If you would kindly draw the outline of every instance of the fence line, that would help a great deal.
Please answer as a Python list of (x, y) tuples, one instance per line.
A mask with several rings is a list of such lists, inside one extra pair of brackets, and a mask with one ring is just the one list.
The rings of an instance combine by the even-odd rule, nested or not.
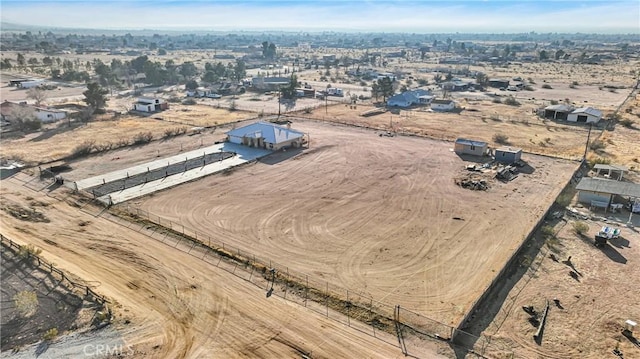
[(0, 233), (0, 242), (2, 246), (8, 248), (16, 253), (20, 253), (21, 250), (26, 255), (26, 259), (30, 260), (31, 263), (36, 264), (42, 270), (47, 270), (51, 273), (55, 273), (61, 277), (60, 283), (66, 281), (74, 288), (82, 288), (85, 294), (85, 299), (90, 298), (101, 305), (110, 302), (103, 296), (98, 294), (92, 289), (89, 286), (72, 281), (63, 271), (55, 267), (52, 263), (48, 262), (39, 256), (28, 251), (24, 251), (24, 246), (18, 244)]

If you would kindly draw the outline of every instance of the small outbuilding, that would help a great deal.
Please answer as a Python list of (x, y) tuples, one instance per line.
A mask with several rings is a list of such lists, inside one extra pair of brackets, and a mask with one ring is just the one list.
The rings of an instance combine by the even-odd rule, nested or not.
[(598, 110), (591, 107), (585, 107), (576, 109), (570, 113), (567, 117), (567, 121), (573, 122), (584, 123), (596, 123), (600, 121), (602, 117), (602, 112)]
[(434, 111), (453, 111), (455, 108), (455, 102), (452, 100), (437, 99), (433, 99), (431, 102), (431, 109)]
[(302, 147), (303, 141), (304, 133), (289, 128), (266, 122), (258, 122), (232, 130), (227, 133), (227, 140), (232, 143), (245, 145), (251, 147), (265, 148), (271, 150), (278, 150), (290, 147)]
[(51, 123), (66, 118), (67, 112), (63, 110), (52, 108), (34, 107), (35, 116), (43, 123)]
[(488, 153), (488, 145), (486, 142), (478, 141), (463, 138), (459, 138), (455, 140), (454, 148), (454, 152), (459, 155), (469, 155), (482, 156)]
[(504, 163), (511, 163), (516, 162), (521, 160), (522, 153), (522, 149), (505, 146), (496, 149), (495, 152), (494, 157), (496, 161)]
[(142, 112), (149, 112), (149, 113), (162, 111), (169, 108), (168, 103), (162, 99), (158, 98), (146, 97), (139, 97), (137, 101), (134, 104), (134, 110)]
[(597, 176), (602, 176), (606, 178), (621, 180), (623, 179), (624, 173), (629, 170), (625, 167), (617, 165), (599, 164), (595, 164), (593, 168), (596, 172)]
[(573, 112), (573, 107), (569, 105), (563, 104), (554, 105), (548, 106), (544, 109), (544, 118), (555, 120), (567, 120), (569, 115), (569, 114)]

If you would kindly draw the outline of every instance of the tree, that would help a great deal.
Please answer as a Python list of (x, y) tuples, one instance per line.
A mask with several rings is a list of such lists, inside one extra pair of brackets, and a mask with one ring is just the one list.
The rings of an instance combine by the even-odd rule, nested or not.
[(160, 57), (161, 56), (167, 55), (167, 51), (163, 48), (159, 48), (157, 53)]
[(214, 83), (218, 81), (219, 79), (219, 77), (212, 71), (207, 71), (202, 78), (202, 81), (208, 83)]
[(238, 81), (246, 77), (246, 67), (245, 62), (241, 60), (237, 60), (233, 70), (235, 78)]
[(267, 59), (272, 59), (272, 60), (276, 58), (277, 49), (276, 45), (265, 40), (262, 44), (262, 52), (263, 56)]
[(485, 88), (487, 86), (488, 82), (488, 78), (485, 73), (478, 72), (476, 75), (476, 82), (481, 88)]
[(19, 53), (17, 55), (17, 60), (18, 66), (25, 66), (25, 58), (23, 54)]
[(546, 50), (541, 50), (539, 54), (539, 57), (541, 61), (544, 61), (548, 59), (548, 54)]
[(0, 64), (0, 69), (11, 69), (12, 67), (12, 65), (10, 59), (6, 58), (4, 58)]
[(197, 73), (197, 69), (195, 65), (191, 62), (186, 62), (181, 65), (180, 74), (186, 78), (189, 78), (194, 77)]
[(555, 56), (555, 60), (558, 60), (564, 57), (565, 53), (562, 49), (558, 49), (555, 53), (554, 58)]
[(147, 81), (156, 86), (164, 84), (168, 76), (168, 71), (163, 68), (159, 62), (155, 62), (147, 61), (144, 66), (144, 70), (145, 76)]
[(383, 98), (383, 102), (385, 102), (388, 97), (392, 96), (394, 92), (392, 80), (388, 77), (384, 77), (382, 78), (377, 80), (378, 90), (379, 88), (379, 93)]
[(12, 108), (9, 117), (14, 125), (19, 129), (25, 131), (33, 131), (37, 130), (41, 128), (41, 122), (36, 118), (35, 112), (33, 108), (21, 105), (17, 105)]
[(35, 100), (36, 106), (40, 106), (48, 96), (45, 90), (44, 90), (37, 88), (29, 88), (27, 92), (27, 98), (29, 98)]
[(106, 96), (108, 90), (102, 88), (97, 82), (92, 82), (87, 85), (87, 90), (83, 92), (84, 98), (83, 101), (96, 110), (102, 109), (106, 104), (107, 99)]
[(148, 58), (145, 54), (145, 56), (140, 56), (136, 58), (130, 62), (131, 66), (136, 72), (137, 73), (143, 73), (144, 71), (144, 67), (147, 62), (149, 62)]
[(295, 98), (296, 94), (296, 89), (299, 85), (298, 81), (297, 80), (297, 76), (293, 73), (290, 78), (290, 84), (286, 86), (281, 88), (281, 93), (283, 98), (290, 99), (291, 99)]
[(193, 90), (197, 89), (199, 85), (198, 85), (197, 81), (193, 80), (191, 80), (186, 83), (185, 88), (189, 90)]

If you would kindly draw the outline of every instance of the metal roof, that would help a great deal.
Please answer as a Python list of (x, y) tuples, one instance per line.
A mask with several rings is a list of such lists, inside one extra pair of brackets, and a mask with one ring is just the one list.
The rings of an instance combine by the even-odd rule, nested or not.
[(499, 152), (516, 153), (521, 152), (522, 150), (521, 148), (517, 148), (505, 146), (496, 149), (496, 152), (501, 151)]
[(270, 123), (262, 122), (257, 122), (252, 124), (229, 131), (226, 135), (237, 137), (263, 138), (265, 142), (276, 144), (303, 137), (304, 133)]
[(575, 114), (583, 113), (596, 117), (601, 118), (602, 116), (602, 112), (592, 107), (582, 107), (584, 108), (579, 108), (574, 110), (572, 113)]
[(607, 179), (583, 177), (576, 187), (577, 190), (613, 194), (632, 197), (640, 197), (640, 184), (619, 181)]
[(486, 142), (478, 141), (462, 138), (457, 138), (455, 142), (456, 143), (465, 144), (463, 145), (477, 146), (482, 147), (487, 146), (487, 143)]
[(559, 105), (551, 105), (546, 107), (545, 110), (550, 110), (558, 112), (571, 112), (573, 109), (573, 107), (569, 105), (561, 104), (557, 104)]
[(614, 165), (601, 164), (597, 164), (592, 168), (597, 169), (605, 170), (620, 171), (628, 171), (627, 167)]

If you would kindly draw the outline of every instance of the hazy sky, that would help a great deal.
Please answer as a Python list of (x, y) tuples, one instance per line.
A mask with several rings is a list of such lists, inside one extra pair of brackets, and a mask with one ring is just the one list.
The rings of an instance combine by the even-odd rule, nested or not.
[(358, 1), (316, 0), (281, 1), (256, 0), (250, 1), (157, 0), (151, 1), (63, 1), (2, 0), (0, 6), (2, 22), (60, 27), (114, 29), (188, 29), (211, 30), (269, 30), (347, 31), (470, 32), (557, 32), (640, 33), (640, 0), (616, 1), (489, 0), (459, 1), (362, 0)]

